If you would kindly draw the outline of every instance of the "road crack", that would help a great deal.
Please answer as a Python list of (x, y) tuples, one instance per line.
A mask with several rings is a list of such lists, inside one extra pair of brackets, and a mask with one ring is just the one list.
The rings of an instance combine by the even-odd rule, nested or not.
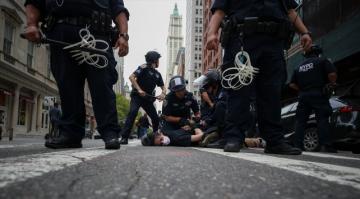
[(136, 186), (137, 188), (137, 186), (139, 183), (142, 176), (141, 175), (139, 169), (138, 164), (135, 164), (135, 175), (134, 173), (135, 179), (130, 185), (126, 191), (127, 195), (124, 197), (127, 199), (129, 199), (132, 191), (133, 191)]

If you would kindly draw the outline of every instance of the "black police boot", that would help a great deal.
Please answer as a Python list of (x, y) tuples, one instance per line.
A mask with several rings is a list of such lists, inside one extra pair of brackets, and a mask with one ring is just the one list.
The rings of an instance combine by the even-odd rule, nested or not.
[(121, 138), (120, 143), (122, 145), (127, 145), (128, 143), (128, 138)]
[(77, 139), (71, 138), (63, 135), (59, 135), (61, 136), (55, 138), (46, 140), (45, 145), (45, 147), (54, 149), (71, 148), (81, 148), (82, 146), (81, 139)]
[(321, 145), (319, 152), (332, 153), (337, 153), (337, 149), (330, 145), (323, 145), (322, 147)]
[(104, 141), (105, 143), (105, 149), (110, 149), (110, 150), (114, 149), (115, 150), (120, 149), (120, 143), (118, 139), (119, 138), (115, 138), (108, 140)]
[(224, 147), (224, 152), (240, 152), (241, 147), (242, 149), (242, 144), (241, 146), (240, 142), (236, 141), (227, 141), (227, 142)]
[(264, 152), (266, 153), (273, 154), (290, 155), (300, 155), (302, 153), (301, 149), (300, 149), (293, 147), (289, 144), (285, 142), (280, 142), (279, 144), (275, 145), (267, 145), (265, 148)]

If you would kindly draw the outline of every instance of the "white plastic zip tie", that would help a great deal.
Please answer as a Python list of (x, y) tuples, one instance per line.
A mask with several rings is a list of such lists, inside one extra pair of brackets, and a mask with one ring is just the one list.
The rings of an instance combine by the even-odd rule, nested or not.
[[(109, 48), (109, 44), (105, 41), (104, 40), (96, 39), (95, 38), (90, 32), (87, 26), (84, 28), (80, 29), (79, 34), (81, 38), (81, 41), (67, 46), (62, 49), (70, 49), (77, 46), (82, 47), (90, 48), (102, 51), (106, 53)], [(79, 65), (85, 62), (86, 63), (93, 66), (97, 68), (105, 68), (108, 64), (108, 60), (106, 56), (105, 55), (97, 54), (92, 53), (79, 50), (72, 50), (70, 52)], [(103, 43), (105, 47), (101, 49), (95, 46), (99, 43)]]
[(222, 75), (222, 79), (221, 83), (224, 88), (229, 89), (238, 90), (244, 86), (246, 86), (250, 85), (253, 80), (256, 73), (258, 73), (259, 69), (252, 66), (251, 63), (249, 54), (245, 51), (242, 50), (236, 54), (234, 62), (234, 67), (227, 68), (227, 69), (223, 71)]

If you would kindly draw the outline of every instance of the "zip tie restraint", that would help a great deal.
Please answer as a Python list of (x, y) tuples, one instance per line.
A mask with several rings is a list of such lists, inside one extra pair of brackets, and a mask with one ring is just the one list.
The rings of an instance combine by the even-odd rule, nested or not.
[[(103, 51), (105, 55), (108, 49), (109, 49), (109, 45), (106, 41), (97, 39), (91, 34), (87, 26), (86, 28), (84, 28), (80, 29), (79, 34), (81, 38), (81, 41), (64, 47), (63, 49), (70, 49), (76, 47), (84, 47), (92, 49)], [(71, 53), (73, 58), (77, 61), (79, 65), (85, 62), (86, 63), (93, 66), (97, 68), (105, 68), (108, 64), (108, 60), (106, 56), (104, 55), (81, 51), (82, 50), (71, 50), (70, 53)], [(104, 48), (97, 48), (96, 45), (100, 43), (101, 43), (103, 44)]]
[(222, 75), (222, 79), (221, 83), (224, 88), (229, 89), (238, 90), (244, 86), (246, 86), (250, 85), (254, 78), (254, 75), (259, 72), (259, 69), (252, 66), (251, 64), (250, 57), (248, 53), (242, 49), (241, 51), (236, 54), (234, 62), (234, 67), (227, 68), (227, 69), (223, 71)]

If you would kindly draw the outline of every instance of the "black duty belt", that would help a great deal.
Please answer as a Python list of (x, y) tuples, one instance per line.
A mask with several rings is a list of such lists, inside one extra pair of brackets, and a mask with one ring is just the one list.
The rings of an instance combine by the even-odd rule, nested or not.
[(72, 25), (76, 26), (83, 27), (89, 26), (90, 29), (96, 32), (103, 33), (109, 33), (111, 30), (111, 20), (105, 20), (105, 17), (102, 21), (101, 18), (91, 18), (79, 16), (77, 17), (61, 17), (56, 19), (55, 22), (55, 23), (60, 24), (65, 24)]
[(270, 34), (277, 34), (280, 30), (282, 26), (282, 23), (280, 23), (269, 21), (270, 22), (265, 22), (247, 23), (249, 24), (245, 23), (237, 24), (235, 30), (238, 32), (242, 32), (245, 34), (261, 33)]

